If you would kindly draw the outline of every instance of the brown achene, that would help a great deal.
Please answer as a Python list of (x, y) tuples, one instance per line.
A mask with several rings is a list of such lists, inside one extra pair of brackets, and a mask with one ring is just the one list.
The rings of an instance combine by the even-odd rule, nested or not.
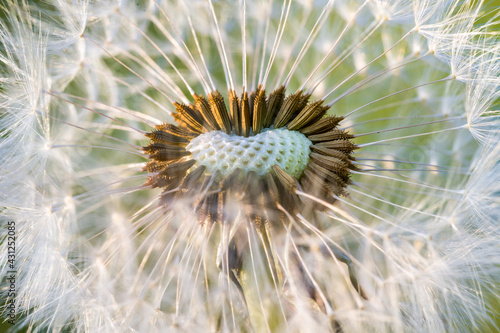
[[(225, 221), (231, 218), (225, 208), (228, 200), (237, 200), (240, 204), (242, 214), (257, 226), (261, 227), (283, 217), (283, 212), (298, 213), (306, 209), (320, 209), (319, 205), (309, 202), (305, 202), (294, 192), (298, 189), (331, 202), (333, 197), (347, 194), (346, 189), (350, 181), (350, 170), (357, 170), (353, 163), (354, 158), (351, 153), (358, 147), (350, 141), (354, 136), (336, 127), (344, 117), (326, 116), (329, 106), (324, 106), (322, 100), (310, 101), (310, 95), (301, 91), (285, 96), (285, 87), (281, 86), (267, 96), (261, 84), (257, 89), (249, 94), (245, 91), (239, 99), (233, 89), (228, 92), (229, 112), (221, 94), (216, 90), (210, 93), (207, 98), (194, 94), (194, 103), (189, 105), (174, 103), (176, 110), (174, 117), (179, 125), (166, 124), (159, 125), (145, 135), (152, 141), (142, 149), (148, 155), (150, 160), (143, 169), (151, 174), (145, 185), (154, 188), (158, 187), (162, 189), (160, 204), (168, 211), (177, 200), (187, 200), (194, 209), (200, 223)], [(308, 138), (312, 143), (307, 166), (298, 178), (294, 178), (277, 165), (272, 165), (272, 171), (263, 176), (258, 175), (253, 171), (247, 171), (237, 168), (228, 176), (220, 179), (207, 171), (205, 166), (197, 164), (186, 147), (192, 139), (204, 133), (215, 131), (221, 131), (231, 135), (247, 137), (256, 135), (267, 129), (275, 129), (284, 127), (288, 130), (300, 132)]]

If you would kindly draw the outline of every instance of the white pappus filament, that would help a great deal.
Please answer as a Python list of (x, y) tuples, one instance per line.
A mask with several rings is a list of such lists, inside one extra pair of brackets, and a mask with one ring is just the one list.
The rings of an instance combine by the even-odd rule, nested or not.
[[(0, 7), (0, 207), (0, 270), (4, 277), (10, 269), (7, 220), (16, 223), (15, 263), (16, 286), (14, 331), (137, 332), (483, 332), (500, 330), (498, 303), (500, 291), (500, 112), (500, 50), (498, 40), (500, 9), (492, 1), (426, 0), (252, 0), (26, 1), (4, 0)], [(12, 299), (5, 288), (0, 290), (2, 319), (7, 317)]]

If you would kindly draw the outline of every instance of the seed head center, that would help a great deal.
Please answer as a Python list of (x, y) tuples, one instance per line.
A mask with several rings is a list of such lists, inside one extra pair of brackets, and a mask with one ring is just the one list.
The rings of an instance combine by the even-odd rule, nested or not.
[(202, 134), (191, 140), (185, 149), (192, 153), (192, 157), (198, 165), (205, 166), (208, 172), (213, 174), (217, 172), (220, 176), (225, 177), (229, 175), (237, 168), (247, 173), (253, 171), (258, 175), (263, 176), (272, 171), (272, 166), (277, 165), (294, 178), (299, 178), (309, 161), (310, 148), (311, 142), (304, 134), (284, 128), (278, 129), (267, 129), (254, 136), (246, 137), (226, 133), (222, 131), (212, 131)]
[(308, 201), (307, 209), (296, 193), (297, 188), (321, 199), (331, 200), (333, 196), (346, 195), (352, 169), (357, 171), (352, 154), (358, 147), (351, 140), (355, 136), (337, 126), (345, 118), (326, 114), (331, 106), (323, 104), (323, 100), (309, 101), (311, 95), (301, 90), (286, 96), (285, 86), (280, 87), (268, 95), (260, 84), (257, 89), (249, 94), (245, 90), (239, 98), (233, 89), (228, 92), (228, 108), (222, 95), (216, 90), (209, 93), (207, 98), (193, 93), (193, 104), (174, 103), (176, 111), (173, 115), (179, 126), (167, 123), (156, 125), (154, 130), (145, 134), (152, 141), (142, 149), (149, 157), (150, 161), (145, 165), (144, 170), (152, 173), (144, 185), (163, 189), (161, 203), (168, 211), (177, 200), (188, 199), (202, 224), (207, 220), (214, 222), (225, 220), (224, 211), (228, 193), (244, 205), (247, 217), (260, 226), (267, 219), (281, 216), (283, 210), (291, 212), (322, 208)]

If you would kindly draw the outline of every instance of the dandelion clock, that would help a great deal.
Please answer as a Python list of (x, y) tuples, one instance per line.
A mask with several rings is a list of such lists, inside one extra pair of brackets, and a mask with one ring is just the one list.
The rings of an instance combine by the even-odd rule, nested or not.
[(500, 83), (499, 10), (493, 1), (326, 1), (209, 0), (149, 1), (6, 1), (1, 4), (0, 42), (1, 210), (2, 327), (11, 331), (52, 332), (494, 332), (500, 330), (500, 228), (499, 109)]

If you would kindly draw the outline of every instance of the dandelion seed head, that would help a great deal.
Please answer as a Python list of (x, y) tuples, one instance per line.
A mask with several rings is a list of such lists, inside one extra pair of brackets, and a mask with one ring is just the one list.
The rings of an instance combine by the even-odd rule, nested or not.
[[(49, 5), (8, 0), (0, 24), (0, 149), (2, 170), (0, 204), (4, 215), (17, 221), (18, 228), (19, 312), (24, 319), (17, 324), (36, 331), (230, 331), (459, 332), (496, 330), (494, 299), (498, 299), (499, 256), (498, 97), (500, 53), (497, 36), (489, 33), (499, 14), (482, 19), (483, 2), (431, 1), (155, 1), (53, 2)], [(280, 116), (281, 106), (254, 119), (282, 86), (282, 98), (309, 99), (299, 108), (286, 107)], [(273, 141), (295, 160), (278, 164), (279, 150), (263, 155)], [(233, 160), (235, 147), (269, 136), (262, 144), (255, 142)], [(0, 243), (0, 262), (7, 263), (7, 244)], [(307, 158), (303, 159), (291, 144), (300, 145)], [(257, 167), (266, 158), (276, 164)], [(286, 169), (293, 164), (297, 173)]]
[[(218, 91), (210, 92), (207, 98), (193, 93), (194, 103), (189, 105), (175, 102), (177, 126), (167, 123), (156, 126), (154, 130), (145, 134), (152, 142), (142, 150), (151, 158), (143, 169), (152, 174), (144, 185), (154, 188), (160, 187), (164, 190), (160, 203), (168, 212), (175, 208), (178, 202), (187, 199), (196, 213), (200, 223), (225, 221), (243, 214), (260, 229), (273, 221), (283, 208), (294, 211), (316, 209), (313, 205), (306, 206), (301, 203), (295, 192), (299, 188), (323, 197), (346, 194), (346, 188), (349, 183), (350, 170), (357, 170), (353, 163), (351, 153), (358, 147), (350, 141), (354, 136), (337, 127), (343, 117), (325, 116), (330, 106), (324, 106), (322, 101), (309, 101), (311, 95), (301, 91), (286, 96), (284, 85), (267, 96), (261, 84), (255, 92), (244, 92), (239, 99), (233, 90), (229, 91), (229, 111), (226, 107), (224, 99)], [(237, 206), (233, 207), (230, 201), (235, 201)]]

